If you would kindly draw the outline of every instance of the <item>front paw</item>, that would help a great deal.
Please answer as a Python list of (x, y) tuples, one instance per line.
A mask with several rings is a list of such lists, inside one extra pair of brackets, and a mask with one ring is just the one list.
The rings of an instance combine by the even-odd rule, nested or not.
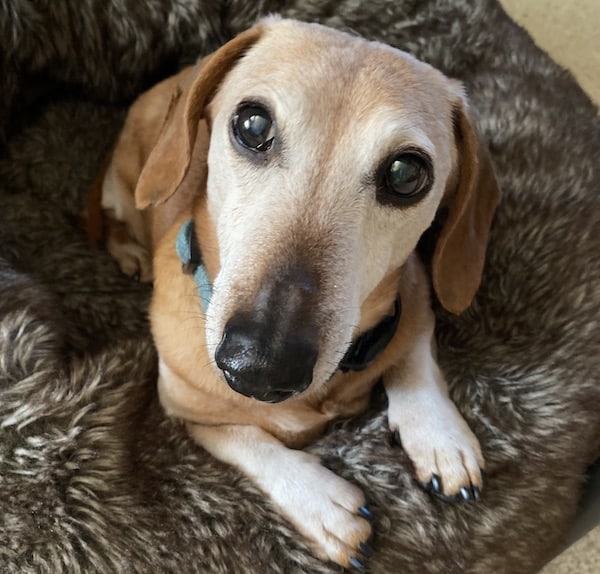
[(309, 541), (314, 551), (320, 558), (333, 561), (346, 568), (352, 567), (362, 571), (367, 558), (371, 556), (372, 551), (368, 543), (372, 532), (372, 515), (365, 505), (365, 499), (361, 490), (324, 467), (311, 456), (303, 453), (305, 457), (302, 463), (295, 469), (293, 478), (289, 476), (270, 490), (270, 495), (279, 509)]
[(484, 461), (479, 442), (452, 403), (451, 408), (443, 409), (447, 412), (430, 413), (427, 418), (419, 417), (402, 426), (390, 420), (390, 425), (395, 441), (402, 445), (412, 462), (418, 484), (424, 489), (445, 502), (462, 502), (479, 500), (484, 484)]

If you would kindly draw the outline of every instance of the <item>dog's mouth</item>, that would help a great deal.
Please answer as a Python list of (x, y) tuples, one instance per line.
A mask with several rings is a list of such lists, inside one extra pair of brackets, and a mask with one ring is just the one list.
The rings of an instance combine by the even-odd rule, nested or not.
[(255, 391), (257, 390), (250, 391), (244, 390), (243, 387), (237, 386), (233, 384), (231, 379), (227, 372), (223, 371), (229, 386), (237, 392), (249, 398), (265, 403), (276, 404), (285, 401), (298, 394), (300, 392), (295, 390), (275, 389), (270, 389), (262, 391)]

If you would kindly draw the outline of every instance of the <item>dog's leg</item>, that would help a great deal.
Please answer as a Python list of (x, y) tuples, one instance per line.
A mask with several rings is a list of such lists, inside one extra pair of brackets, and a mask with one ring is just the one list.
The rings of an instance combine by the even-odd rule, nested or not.
[(132, 191), (120, 175), (115, 164), (111, 163), (108, 168), (102, 184), (102, 207), (104, 223), (104, 231), (106, 248), (117, 262), (123, 273), (129, 276), (138, 278), (141, 282), (151, 282), (153, 278), (151, 257), (148, 233), (144, 231), (148, 226), (144, 220), (145, 214), (136, 209)]
[[(443, 499), (450, 501), (478, 499), (483, 486), (482, 473), (484, 462), (479, 442), (449, 397), (446, 383), (435, 359), (435, 345), (433, 336), (435, 319), (429, 304), (420, 304), (429, 298), (425, 297), (415, 304), (421, 329), (412, 337), (408, 351), (398, 363), (384, 375), (384, 383), (389, 400), (388, 415), (390, 428), (399, 440), (413, 463), (417, 479), (424, 487)], [(426, 281), (419, 281), (421, 287), (426, 287)]]
[(370, 513), (366, 508), (364, 495), (359, 489), (322, 466), (316, 457), (302, 451), (289, 449), (274, 437), (258, 427), (237, 425), (205, 426), (189, 423), (188, 428), (193, 438), (215, 457), (238, 468), (253, 480), (272, 500), (277, 508), (310, 542), (319, 558), (332, 560), (345, 567), (362, 565), (363, 556), (367, 556), (371, 553), (367, 542), (371, 534)]

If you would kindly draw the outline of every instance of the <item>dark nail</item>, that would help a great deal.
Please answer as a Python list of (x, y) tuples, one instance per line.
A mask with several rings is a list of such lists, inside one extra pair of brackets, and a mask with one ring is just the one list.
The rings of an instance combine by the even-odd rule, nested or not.
[(472, 489), (473, 497), (475, 501), (477, 501), (479, 500), (481, 496), (481, 492), (479, 488), (477, 486), (473, 486)]
[(373, 515), (370, 511), (366, 506), (362, 506), (357, 510), (358, 514), (367, 520), (370, 521), (373, 519)]
[(393, 442), (397, 445), (401, 445), (401, 439), (400, 434), (398, 430), (397, 430), (393, 432)]
[(472, 495), (470, 489), (466, 487), (461, 487), (459, 491), (460, 496), (464, 502), (470, 500)]
[(140, 274), (139, 270), (135, 272), (130, 276), (132, 280), (137, 281), (135, 282), (140, 282)]
[(352, 556), (349, 560), (350, 564), (355, 568), (362, 570), (364, 570), (365, 567), (363, 563), (358, 560), (357, 558), (353, 557)]
[(374, 551), (373, 550), (368, 544), (361, 542), (359, 545), (359, 550), (363, 556), (369, 558), (373, 555)]
[(430, 484), (430, 486), (434, 493), (439, 494), (443, 493), (442, 492), (442, 485), (440, 477), (434, 474), (431, 479)]

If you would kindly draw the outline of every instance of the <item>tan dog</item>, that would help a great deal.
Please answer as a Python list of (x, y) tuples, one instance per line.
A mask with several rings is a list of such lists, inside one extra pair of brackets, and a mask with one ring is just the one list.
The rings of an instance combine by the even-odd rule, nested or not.
[[(220, 50), (143, 94), (131, 109), (101, 187), (108, 247), (125, 272), (155, 282), (150, 320), (159, 356), (159, 393), (166, 412), (185, 421), (191, 436), (214, 456), (241, 469), (270, 496), (277, 508), (307, 537), (319, 557), (361, 568), (371, 530), (364, 493), (322, 466), (315, 457), (297, 449), (317, 438), (332, 419), (353, 415), (366, 407), (373, 384), (382, 376), (389, 400), (389, 425), (412, 460), (418, 482), (448, 500), (477, 500), (482, 484), (483, 459), (478, 442), (450, 399), (435, 358), (429, 280), (413, 250), (441, 207), (449, 211), (433, 253), (431, 282), (443, 307), (457, 314), (468, 307), (479, 285), (490, 224), (499, 195), (489, 159), (472, 126), (461, 86), (431, 67), (398, 50), (316, 25), (269, 18), (233, 40)], [(211, 299), (205, 311), (201, 299)]]

